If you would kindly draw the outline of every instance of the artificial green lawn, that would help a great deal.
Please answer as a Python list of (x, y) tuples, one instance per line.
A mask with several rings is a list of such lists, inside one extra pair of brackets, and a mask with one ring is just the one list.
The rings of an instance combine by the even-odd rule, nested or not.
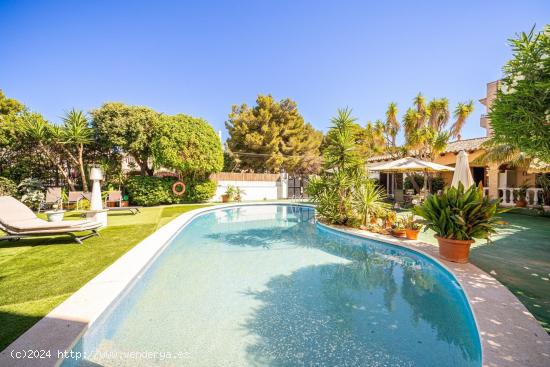
[[(134, 215), (124, 212), (111, 213), (108, 218), (109, 222), (108, 227), (100, 231), (101, 237), (93, 237), (86, 240), (83, 245), (79, 245), (71, 240), (68, 236), (28, 239), (12, 242), (0, 241), (0, 351), (6, 347), (21, 334), (96, 275), (107, 267), (123, 254), (153, 232), (180, 214), (201, 207), (205, 205), (177, 205), (179, 206), (143, 208), (142, 213)], [(77, 213), (69, 213), (66, 219), (80, 219)]]
[[(471, 251), (471, 262), (493, 276), (513, 292), (518, 298), (538, 320), (548, 333), (550, 333), (550, 218), (509, 213), (501, 214), (502, 219), (509, 224), (499, 229), (492, 243), (488, 244), (482, 240), (476, 241)], [(421, 233), (419, 240), (427, 242), (437, 244), (432, 231)]]

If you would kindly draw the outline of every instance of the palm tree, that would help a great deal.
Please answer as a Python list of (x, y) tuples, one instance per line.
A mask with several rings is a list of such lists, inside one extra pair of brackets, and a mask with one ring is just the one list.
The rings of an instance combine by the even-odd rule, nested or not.
[(493, 139), (490, 139), (482, 144), (482, 147), (485, 148), (485, 152), (475, 160), (480, 164), (494, 163), (499, 164), (506, 162), (509, 166), (525, 169), (529, 167), (532, 161), (532, 157), (519, 150), (519, 149), (509, 144), (504, 143), (500, 143)]
[(62, 160), (58, 150), (53, 147), (57, 146), (52, 142), (55, 142), (60, 133), (60, 129), (57, 127), (50, 124), (39, 115), (34, 113), (28, 113), (23, 116), (22, 132), (26, 138), (34, 142), (38, 148), (50, 162), (52, 164), (56, 167), (58, 171), (65, 179), (70, 189), (74, 191), (76, 187), (67, 170), (62, 163)]
[(351, 116), (351, 109), (347, 108), (338, 110), (337, 116), (331, 119), (332, 126), (328, 134), (328, 143), (323, 153), (324, 155), (325, 165), (327, 169), (337, 170), (342, 171), (355, 168), (361, 164), (360, 156), (356, 145), (355, 126), (356, 119)]
[(396, 136), (400, 129), (400, 126), (397, 115), (398, 115), (398, 109), (396, 103), (392, 102), (391, 101), (386, 112), (385, 131), (390, 138), (391, 147), (396, 147)]
[(63, 122), (64, 124), (61, 137), (63, 139), (62, 143), (74, 146), (76, 147), (76, 156), (68, 149), (65, 150), (71, 159), (79, 168), (82, 183), (83, 191), (88, 192), (88, 185), (85, 172), (85, 167), (83, 157), (84, 149), (84, 145), (89, 144), (92, 139), (92, 132), (89, 126), (89, 122), (83, 111), (72, 109), (71, 111), (67, 112), (63, 118)]
[(468, 101), (470, 102), (464, 103), (458, 103), (458, 104), (454, 111), (454, 115), (455, 121), (451, 127), (450, 133), (453, 138), (459, 138), (461, 130), (467, 118), (471, 115), (474, 110), (474, 104), (472, 100)]

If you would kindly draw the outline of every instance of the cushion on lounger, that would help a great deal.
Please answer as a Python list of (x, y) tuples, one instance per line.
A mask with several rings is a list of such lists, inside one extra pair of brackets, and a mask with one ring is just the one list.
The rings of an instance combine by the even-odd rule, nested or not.
[(31, 219), (36, 218), (36, 215), (26, 206), (15, 198), (8, 196), (0, 196), (0, 222), (5, 223), (12, 221)]
[(22, 232), (27, 231), (47, 230), (52, 229), (70, 229), (75, 228), (91, 223), (91, 222), (86, 220), (72, 221), (48, 222), (38, 218), (32, 219), (4, 222), (4, 225), (9, 229)]

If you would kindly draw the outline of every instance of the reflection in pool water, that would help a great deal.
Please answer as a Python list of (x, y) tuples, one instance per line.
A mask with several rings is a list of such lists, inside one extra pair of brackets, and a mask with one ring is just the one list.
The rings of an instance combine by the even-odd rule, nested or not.
[[(284, 366), (308, 365), (345, 366), (479, 366), (481, 362), (480, 344), (473, 319), (461, 289), (446, 271), (421, 255), (392, 246), (343, 234), (319, 227), (314, 222), (314, 212), (311, 208), (287, 205), (263, 205), (217, 210), (197, 217), (178, 235), (134, 285), (84, 336), (74, 349), (87, 353), (87, 361), (66, 361), (66, 365), (152, 365), (261, 365)], [(143, 352), (169, 352), (171, 357), (149, 355)], [(130, 351), (141, 352), (136, 358), (128, 358)]]

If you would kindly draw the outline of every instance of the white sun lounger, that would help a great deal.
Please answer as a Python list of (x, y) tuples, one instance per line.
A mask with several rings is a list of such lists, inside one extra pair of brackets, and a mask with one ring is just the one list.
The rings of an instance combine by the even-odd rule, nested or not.
[[(82, 244), (82, 241), (92, 236), (99, 236), (98, 229), (101, 225), (100, 223), (87, 220), (71, 221), (49, 222), (38, 218), (29, 208), (19, 201), (12, 197), (8, 196), (0, 196), (0, 229), (8, 234), (4, 236), (0, 236), (0, 241), (5, 240), (16, 240), (26, 237), (61, 235), (70, 235), (77, 243)], [(92, 232), (83, 236), (78, 236), (74, 233), (90, 231)]]

